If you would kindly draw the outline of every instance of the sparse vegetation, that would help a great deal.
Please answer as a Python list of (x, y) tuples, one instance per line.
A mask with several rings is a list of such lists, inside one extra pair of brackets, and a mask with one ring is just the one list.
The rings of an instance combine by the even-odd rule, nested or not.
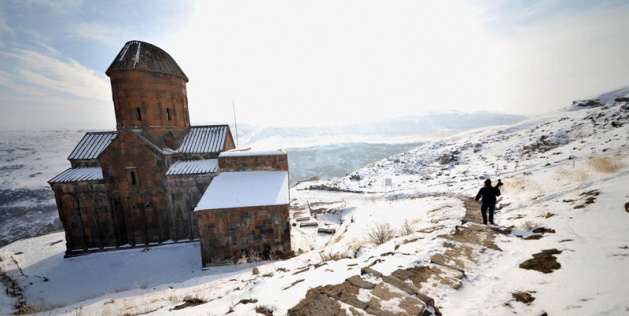
[(458, 160), (458, 155), (461, 153), (457, 150), (452, 151), (454, 152), (449, 153), (445, 153), (440, 156), (439, 157), (437, 160), (441, 165), (444, 165), (459, 161)]
[(526, 192), (534, 196), (544, 195), (544, 191), (539, 184), (535, 181), (525, 176), (520, 177), (511, 178), (504, 181), (504, 191), (510, 194), (521, 192)]
[(579, 169), (567, 169), (563, 167), (558, 167), (555, 171), (557, 175), (556, 179), (559, 180), (564, 180), (575, 181), (581, 183), (585, 182), (587, 180), (588, 176), (588, 175), (587, 171)]
[(197, 306), (206, 303), (206, 301), (200, 298), (188, 296), (184, 298), (184, 303), (176, 306), (172, 309), (174, 310), (178, 310), (183, 309), (188, 307)]
[(588, 159), (588, 163), (595, 171), (603, 173), (611, 173), (616, 171), (623, 166), (622, 159), (618, 159), (619, 157), (602, 156), (600, 157), (595, 157)]
[(407, 236), (415, 232), (414, 231), (412, 224), (407, 220), (404, 220), (404, 221), (401, 228), (400, 227), (400, 232), (401, 236)]
[(259, 305), (255, 307), (255, 309), (256, 313), (261, 314), (268, 316), (272, 316), (274, 311), (276, 310), (276, 308), (271, 306), (265, 305)]
[(370, 241), (376, 245), (380, 245), (385, 243), (395, 237), (394, 231), (389, 223), (381, 223), (383, 222), (372, 225), (367, 233)]
[(252, 249), (250, 249), (247, 254), (243, 252), (241, 256), (237, 261), (236, 263), (242, 265), (253, 262), (257, 262), (262, 261), (262, 258), (260, 254), (256, 251)]
[(341, 259), (345, 257), (343, 253), (339, 252), (321, 252), (320, 255), (322, 262), (332, 261), (336, 261)]
[(538, 227), (540, 227), (540, 224), (537, 222), (529, 220), (529, 221), (524, 222), (521, 227), (521, 229), (527, 231), (532, 230)]

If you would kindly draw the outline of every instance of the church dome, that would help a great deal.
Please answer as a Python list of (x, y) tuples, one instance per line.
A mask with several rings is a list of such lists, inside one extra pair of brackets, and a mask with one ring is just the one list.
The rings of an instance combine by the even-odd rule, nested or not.
[(109, 77), (111, 73), (121, 71), (141, 71), (159, 73), (171, 75), (179, 77), (188, 82), (188, 78), (170, 55), (158, 47), (146, 42), (136, 41), (128, 41), (105, 72)]

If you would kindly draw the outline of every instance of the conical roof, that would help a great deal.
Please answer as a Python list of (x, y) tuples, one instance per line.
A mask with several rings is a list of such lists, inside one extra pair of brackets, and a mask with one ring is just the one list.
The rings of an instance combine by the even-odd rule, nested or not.
[(129, 41), (124, 46), (105, 73), (109, 76), (112, 72), (123, 71), (130, 71), (130, 70), (151, 72), (167, 74), (177, 76), (188, 82), (188, 78), (170, 55), (158, 47), (146, 42), (136, 41)]

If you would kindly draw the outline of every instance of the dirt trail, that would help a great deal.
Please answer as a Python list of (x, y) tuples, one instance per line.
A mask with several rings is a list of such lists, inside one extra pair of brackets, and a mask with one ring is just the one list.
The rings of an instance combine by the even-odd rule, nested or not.
[(495, 235), (506, 232), (497, 227), (483, 225), (478, 203), (469, 197), (453, 196), (462, 201), (466, 209), (461, 225), (457, 225), (449, 234), (437, 236), (443, 240), (444, 252), (431, 255), (430, 264), (397, 270), (389, 275), (385, 275), (371, 268), (376, 261), (372, 265), (361, 268), (361, 274), (352, 276), (340, 284), (317, 287), (308, 291), (305, 298), (289, 310), (289, 315), (343, 315), (347, 311), (353, 315), (440, 315), (438, 304), (432, 297), (438, 288), (445, 287), (460, 288), (467, 269), (477, 264), (482, 254), (489, 249), (501, 251), (494, 242)]
[(463, 202), (466, 209), (466, 213), (463, 219), (463, 222), (470, 222), (477, 223), (481, 224), (483, 222), (480, 210), (480, 203), (476, 201), (471, 197), (459, 196), (453, 196), (459, 199)]

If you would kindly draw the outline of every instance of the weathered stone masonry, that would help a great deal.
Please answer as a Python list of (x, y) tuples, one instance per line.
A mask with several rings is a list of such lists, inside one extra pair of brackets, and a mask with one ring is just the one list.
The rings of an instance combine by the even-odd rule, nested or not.
[(261, 256), (268, 256), (272, 254), (284, 257), (290, 246), (290, 231), (288, 222), (289, 210), (285, 204), (278, 206), (249, 207), (225, 209), (219, 209), (197, 212), (199, 229), (201, 233), (202, 262), (204, 266), (234, 261), (243, 256), (248, 256), (252, 253), (256, 253)]
[(266, 154), (263, 153), (254, 155), (247, 152), (242, 152), (242, 155), (222, 155), (218, 161), (220, 170), (225, 172), (232, 171), (251, 171), (255, 170), (262, 171), (283, 170), (288, 171), (288, 160), (286, 154), (274, 154), (270, 153)]
[[(202, 262), (204, 267), (236, 261), (243, 256), (249, 257), (253, 254), (264, 257), (276, 256), (282, 258), (290, 254), (289, 196), (288, 181), (288, 158), (284, 151), (266, 152), (231, 151), (222, 153), (218, 159), (221, 173), (207, 190), (195, 211), (199, 228)], [(221, 187), (235, 185), (231, 190), (236, 195), (222, 196), (227, 194)], [(216, 203), (206, 203), (205, 198), (217, 201)], [(262, 191), (265, 196), (261, 197), (255, 196)], [(236, 178), (238, 183), (232, 183)], [(221, 202), (222, 197), (227, 199)], [(231, 201), (236, 198), (240, 201)]]
[(69, 156), (71, 167), (49, 181), (54, 192), (60, 218), (66, 233), (66, 256), (90, 251), (195, 240), (200, 236), (193, 209), (218, 171), (217, 156), (223, 151), (236, 148), (228, 125), (190, 126), (186, 85), (188, 79), (173, 59), (161, 49), (148, 43), (128, 41), (105, 73), (110, 77), (116, 121), (116, 132), (88, 132)]
[(200, 240), (203, 266), (233, 262), (245, 254), (255, 253), (260, 256), (276, 255), (285, 258), (290, 252), (288, 160), (284, 151), (234, 151), (235, 145), (228, 125), (190, 126), (186, 85), (188, 79), (171, 57), (159, 48), (145, 42), (131, 41), (125, 45), (106, 72), (111, 81), (116, 123), (116, 132), (88, 132), (69, 156), (71, 167), (49, 181), (55, 195), (60, 218), (66, 233), (66, 257), (88, 252), (184, 241)]

